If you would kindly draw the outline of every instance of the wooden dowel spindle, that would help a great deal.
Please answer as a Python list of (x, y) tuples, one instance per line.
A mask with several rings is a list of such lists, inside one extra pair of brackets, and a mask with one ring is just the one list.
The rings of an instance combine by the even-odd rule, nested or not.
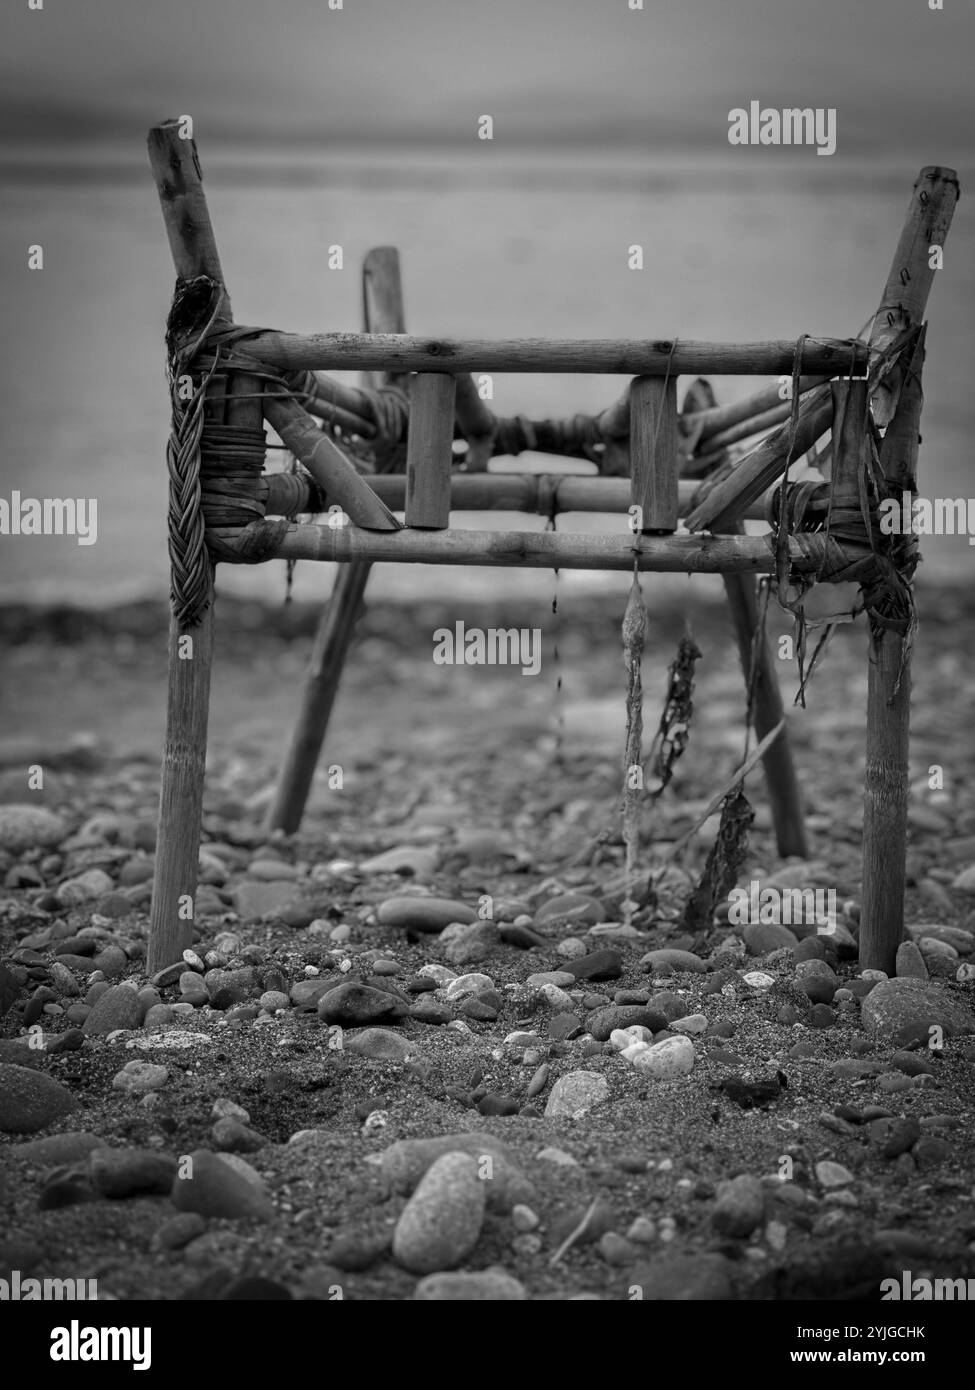
[(678, 472), (679, 468), (678, 446), (679, 442), (675, 379), (642, 375), (632, 382), (630, 392), (630, 456), (632, 504), (642, 509), (642, 529), (645, 534), (667, 534), (676, 530), (679, 514)]
[(405, 519), (407, 527), (444, 529), (449, 526), (453, 431), (455, 408), (455, 378), (446, 373), (420, 373), (413, 377), (410, 399), (410, 417), (407, 456), (407, 481)]

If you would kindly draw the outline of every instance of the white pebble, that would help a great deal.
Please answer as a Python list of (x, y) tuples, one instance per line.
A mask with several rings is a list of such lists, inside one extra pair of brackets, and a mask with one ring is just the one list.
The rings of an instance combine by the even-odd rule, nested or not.
[(571, 1011), (573, 1007), (573, 1001), (567, 992), (556, 985), (550, 983), (541, 985), (538, 992), (553, 1010), (566, 1011)]
[(773, 1220), (767, 1223), (765, 1230), (765, 1239), (770, 1248), (777, 1253), (781, 1253), (784, 1249), (787, 1241), (788, 1229), (784, 1223)]
[(609, 1042), (619, 1050), (622, 1051), (635, 1043), (649, 1044), (652, 1040), (652, 1034), (649, 1029), (641, 1025), (632, 1025), (624, 1029), (615, 1029), (611, 1031)]
[(657, 1229), (654, 1221), (645, 1216), (638, 1216), (631, 1224), (626, 1232), (626, 1238), (634, 1243), (645, 1244), (651, 1243), (656, 1239)]
[(671, 1037), (649, 1047), (644, 1046), (640, 1052), (632, 1059), (632, 1066), (658, 1080), (666, 1080), (689, 1074), (693, 1068), (695, 1060), (694, 1044), (687, 1037)]
[(753, 988), (764, 990), (770, 989), (775, 983), (774, 977), (760, 971), (752, 971), (745, 974), (743, 977), (744, 982)]
[(565, 1151), (554, 1147), (546, 1147), (539, 1151), (536, 1156), (537, 1160), (553, 1162), (562, 1166), (578, 1166), (577, 1160), (571, 1155)]
[(523, 1233), (534, 1231), (539, 1224), (539, 1217), (530, 1207), (524, 1204), (516, 1204), (513, 1208), (511, 1213), (513, 1225), (518, 1232)]
[(250, 1116), (247, 1110), (229, 1098), (219, 1097), (214, 1101), (211, 1111), (211, 1118), (215, 1120), (223, 1118), (234, 1118), (245, 1124), (250, 1124)]
[(688, 1035), (697, 1035), (702, 1033), (706, 1030), (708, 1022), (706, 1015), (697, 1013), (673, 1021), (668, 1025), (671, 1030)]
[(577, 959), (587, 954), (588, 949), (584, 941), (575, 937), (570, 937), (562, 940), (557, 947), (558, 954), (567, 959)]
[(854, 1181), (854, 1175), (842, 1165), (829, 1160), (824, 1160), (815, 1165), (815, 1172), (817, 1179), (824, 1188), (835, 1188), (844, 1186)]
[(419, 977), (430, 978), (437, 982), (437, 984), (444, 985), (457, 978), (456, 972), (443, 965), (430, 963), (421, 967), (417, 973)]

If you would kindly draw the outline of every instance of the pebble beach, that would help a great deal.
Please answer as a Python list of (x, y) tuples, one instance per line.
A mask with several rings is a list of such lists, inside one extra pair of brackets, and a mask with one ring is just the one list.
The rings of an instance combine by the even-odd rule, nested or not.
[[(220, 610), (211, 749), (192, 946), (174, 966), (150, 976), (145, 966), (162, 721), (165, 609), (148, 603), (98, 611), (8, 609), (3, 618), (8, 689), (18, 696), (0, 746), (0, 1276), (73, 1272), (113, 1299), (610, 1300), (875, 1299), (885, 1277), (975, 1277), (975, 751), (970, 740), (970, 660), (957, 636), (972, 619), (972, 599), (958, 587), (925, 592), (915, 666), (907, 930), (890, 977), (857, 965), (865, 635), (860, 624), (841, 628), (791, 725), (813, 844), (809, 859), (779, 859), (759, 773), (746, 783), (755, 813), (740, 885), (834, 892), (839, 906), (826, 932), (809, 923), (733, 922), (720, 902), (702, 930), (682, 926), (718, 823), (709, 818), (677, 857), (670, 854), (741, 759), (744, 689), (724, 607), (699, 601), (687, 609), (701, 651), (690, 742), (671, 787), (646, 818), (636, 884), (626, 888), (617, 813), (624, 712), (618, 602), (592, 593), (562, 607), (557, 646), (534, 683), (511, 671), (444, 670), (429, 658), (438, 605), (370, 608), (361, 625), (307, 817), (297, 836), (268, 836), (263, 826), (317, 614), (228, 602)], [(682, 617), (651, 608), (645, 719), (652, 732)], [(505, 618), (551, 631), (551, 615), (529, 605)]]

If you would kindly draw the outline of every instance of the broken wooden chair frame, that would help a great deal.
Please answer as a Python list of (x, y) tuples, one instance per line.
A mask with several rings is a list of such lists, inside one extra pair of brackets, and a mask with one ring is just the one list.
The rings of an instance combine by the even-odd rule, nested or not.
[[(172, 600), (166, 745), (162, 773), (148, 963), (152, 972), (177, 961), (192, 939), (191, 905), (197, 886), (213, 643), (213, 579), (215, 563), (259, 563), (273, 558), (341, 561), (344, 565), (317, 634), (301, 712), (269, 817), (269, 828), (292, 832), (299, 826), (370, 569), (377, 562), (721, 573), (745, 672), (755, 677), (750, 712), (760, 740), (784, 718), (772, 657), (759, 626), (754, 574), (774, 575), (780, 599), (794, 606), (812, 582), (857, 580), (868, 619), (869, 643), (860, 963), (890, 971), (903, 932), (915, 539), (881, 535), (875, 521), (880, 500), (915, 490), (926, 303), (934, 275), (929, 249), (943, 247), (959, 192), (954, 170), (922, 169), (869, 337), (728, 344), (682, 341), (441, 340), (406, 336), (397, 253), (389, 247), (370, 251), (364, 266), (365, 333), (303, 336), (235, 325), (206, 203), (196, 147), (173, 120), (152, 129), (148, 148), (178, 279), (167, 330), (173, 421), (169, 447)], [(565, 422), (498, 421), (477, 394), (473, 372), (564, 372), (632, 375), (627, 393), (600, 416)], [(450, 510), (611, 511), (621, 516), (621, 535), (451, 529)], [(808, 854), (799, 786), (784, 728), (763, 757), (780, 854)], [(675, 378), (685, 374), (789, 375), (793, 398), (783, 404), (776, 385), (732, 406), (716, 406), (705, 382), (694, 382), (679, 416)], [(600, 460), (601, 477), (487, 473), (489, 456), (535, 448)], [(790, 482), (790, 466), (830, 433), (825, 482)], [(301, 465), (295, 474), (265, 474), (265, 420)], [(371, 374), (361, 391), (315, 373), (351, 368)], [(729, 458), (728, 446), (776, 425), (743, 459)], [(758, 516), (772, 521), (771, 535), (747, 536), (741, 522)], [(349, 524), (292, 520), (339, 507)], [(456, 469), (455, 434), (467, 440), (467, 472)], [(384, 471), (401, 459), (405, 442), (405, 475)]]

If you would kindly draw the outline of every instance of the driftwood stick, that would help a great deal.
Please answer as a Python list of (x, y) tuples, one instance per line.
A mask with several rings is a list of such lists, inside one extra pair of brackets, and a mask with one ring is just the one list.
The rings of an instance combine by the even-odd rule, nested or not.
[[(777, 375), (791, 373), (795, 349), (794, 341), (778, 340), (754, 343), (721, 343), (688, 341), (514, 339), (510, 340), (448, 340), (395, 335), (324, 334), (306, 336), (266, 330), (242, 340), (235, 350), (280, 370), (384, 370), (394, 372), (539, 372), (638, 375), (722, 374)], [(812, 373), (831, 376), (840, 372), (866, 373), (867, 345), (855, 339), (806, 338), (802, 364)]]
[[(329, 603), (320, 621), (309, 664), (301, 707), (268, 818), (268, 827), (293, 834), (300, 826), (322, 748), (354, 631), (363, 606), (366, 587), (372, 566), (369, 561), (359, 561), (340, 567)], [(366, 256), (363, 269), (363, 313), (366, 332), (405, 332), (405, 315), (398, 252), (392, 247), (373, 248)], [(380, 374), (368, 383), (373, 389), (382, 385), (397, 385), (401, 382)], [(397, 510), (402, 507), (404, 498), (398, 499)]]

